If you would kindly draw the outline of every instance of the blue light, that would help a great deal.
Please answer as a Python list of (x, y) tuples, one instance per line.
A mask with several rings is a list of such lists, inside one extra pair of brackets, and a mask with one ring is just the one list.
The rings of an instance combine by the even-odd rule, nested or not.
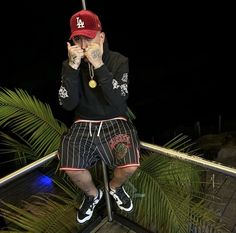
[(29, 188), (29, 191), (34, 193), (41, 192), (47, 193), (48, 192), (54, 192), (55, 184), (54, 186), (53, 178), (40, 172), (37, 172), (35, 175), (34, 179), (31, 184)]
[(42, 175), (38, 177), (37, 181), (38, 185), (48, 186), (52, 186), (53, 184), (53, 182), (51, 178), (45, 175)]

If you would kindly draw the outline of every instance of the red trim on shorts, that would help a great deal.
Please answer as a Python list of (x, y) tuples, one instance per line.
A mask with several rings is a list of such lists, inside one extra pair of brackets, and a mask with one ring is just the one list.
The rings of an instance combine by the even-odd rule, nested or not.
[(81, 171), (86, 170), (88, 169), (82, 168), (59, 168), (59, 170), (72, 171)]
[(121, 168), (132, 167), (138, 167), (141, 165), (139, 164), (126, 164), (128, 165), (117, 166), (117, 168)]

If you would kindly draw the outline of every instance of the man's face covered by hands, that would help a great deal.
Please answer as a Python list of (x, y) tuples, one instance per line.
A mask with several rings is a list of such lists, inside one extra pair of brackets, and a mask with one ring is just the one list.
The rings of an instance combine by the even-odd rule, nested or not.
[(96, 68), (100, 67), (103, 63), (102, 59), (103, 51), (103, 45), (105, 38), (105, 34), (102, 32), (97, 32), (95, 38), (90, 38), (83, 36), (74, 36), (73, 41), (74, 45), (71, 45), (68, 41), (67, 45), (68, 51), (69, 62), (78, 66), (80, 65), (81, 59), (83, 59), (87, 62), (89, 62)]

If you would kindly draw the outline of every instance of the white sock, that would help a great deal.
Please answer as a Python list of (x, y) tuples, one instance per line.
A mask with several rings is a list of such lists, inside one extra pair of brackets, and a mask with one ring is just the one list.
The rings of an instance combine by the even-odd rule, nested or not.
[(114, 192), (116, 192), (116, 189), (110, 187), (110, 190)]

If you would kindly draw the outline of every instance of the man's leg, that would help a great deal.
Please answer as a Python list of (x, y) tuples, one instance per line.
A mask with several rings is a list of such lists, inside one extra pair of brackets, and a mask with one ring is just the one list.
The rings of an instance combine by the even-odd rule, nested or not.
[(133, 174), (136, 171), (137, 167), (135, 166), (131, 167), (117, 168), (115, 168), (113, 177), (109, 184), (110, 188), (115, 189), (118, 187), (121, 187)]
[(133, 166), (135, 167), (116, 168), (115, 168), (113, 177), (109, 184), (110, 188), (110, 193), (113, 197), (116, 202), (118, 207), (122, 210), (128, 211), (128, 212), (132, 210), (133, 209), (133, 205), (132, 201), (130, 197), (126, 192), (123, 186), (123, 185), (133, 174), (136, 171), (137, 167)]
[(77, 221), (82, 224), (89, 220), (92, 217), (94, 209), (101, 199), (103, 195), (103, 194), (102, 190), (96, 188), (92, 180), (92, 176), (88, 170), (80, 170), (78, 171), (68, 171), (66, 172), (70, 178), (85, 194), (82, 203), (79, 208), (77, 212)]
[(92, 196), (96, 197), (98, 192), (97, 188), (96, 187), (93, 182), (92, 177), (89, 171), (85, 169), (84, 170), (70, 171), (66, 171), (66, 172), (74, 184), (75, 184), (88, 196)]

